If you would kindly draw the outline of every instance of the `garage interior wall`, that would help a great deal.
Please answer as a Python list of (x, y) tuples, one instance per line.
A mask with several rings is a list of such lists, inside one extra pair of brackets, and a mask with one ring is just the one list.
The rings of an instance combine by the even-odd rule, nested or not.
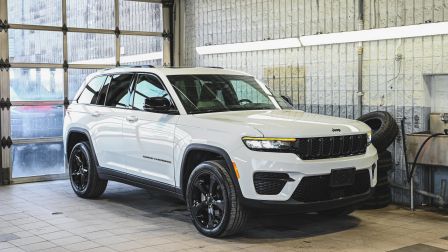
[(76, 94), (77, 90), (87, 75), (101, 69), (114, 67), (118, 65), (171, 65), (170, 50), (163, 50), (170, 47), (170, 28), (167, 16), (172, 5), (172, 1), (164, 1), (102, 0), (98, 1), (80, 0), (0, 0), (0, 56), (1, 60), (0, 83), (0, 97), (2, 101), (1, 116), (1, 154), (0, 184), (27, 182), (61, 178), (66, 178), (66, 173), (62, 137), (63, 119), (66, 107)]
[[(185, 39), (183, 63), (188, 66), (218, 66), (245, 71), (252, 74), (269, 85), (272, 89), (281, 94), (290, 96), (296, 108), (310, 112), (357, 119), (358, 112), (357, 101), (358, 73), (358, 43), (351, 43), (304, 47), (296, 48), (219, 54), (199, 55), (195, 47), (287, 38), (295, 38), (299, 36), (342, 32), (362, 29), (358, 21), (359, 0), (249, 0), (245, 1), (231, 0), (185, 0)], [(406, 117), (406, 133), (428, 130), (428, 120), (430, 109), (430, 98), (426, 93), (427, 88), (424, 75), (448, 74), (448, 34), (423, 37), (363, 42), (362, 77), (363, 86), (362, 113), (379, 110), (389, 111), (400, 124), (401, 118)], [(437, 22), (448, 21), (448, 2), (443, 0), (365, 0), (363, 10), (364, 18), (363, 29), (383, 28)], [(400, 136), (390, 149), (395, 155), (395, 168), (389, 178), (396, 184), (407, 185)], [(398, 203), (409, 203), (409, 192), (394, 188), (393, 193), (393, 200)], [(425, 175), (420, 168), (416, 174), (415, 188), (424, 187)], [(416, 203), (424, 203), (424, 198), (418, 198)]]

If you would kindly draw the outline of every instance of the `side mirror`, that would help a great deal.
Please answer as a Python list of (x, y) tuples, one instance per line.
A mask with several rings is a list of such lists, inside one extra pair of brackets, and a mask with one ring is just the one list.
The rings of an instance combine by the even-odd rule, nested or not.
[(147, 98), (145, 99), (144, 110), (150, 112), (166, 112), (171, 108), (171, 104), (169, 100), (167, 98), (163, 97), (150, 97), (152, 98)]
[(282, 98), (289, 104), (293, 106), (291, 98), (289, 96), (281, 95)]

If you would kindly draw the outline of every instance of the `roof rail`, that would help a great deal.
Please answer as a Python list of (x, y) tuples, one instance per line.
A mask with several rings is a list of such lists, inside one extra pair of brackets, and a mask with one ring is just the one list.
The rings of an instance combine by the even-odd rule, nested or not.
[(222, 69), (224, 69), (224, 67), (216, 66), (202, 66), (200, 67), (209, 68)]
[(122, 65), (118, 67), (127, 67), (142, 68), (156, 68), (152, 65), (146, 64), (148, 65)]

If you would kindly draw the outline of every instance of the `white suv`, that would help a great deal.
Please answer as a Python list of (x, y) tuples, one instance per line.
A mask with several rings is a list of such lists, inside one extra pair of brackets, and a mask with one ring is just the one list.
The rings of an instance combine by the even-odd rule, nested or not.
[(229, 235), (240, 231), (247, 217), (248, 208), (269, 208), (277, 211), (288, 209), (298, 212), (316, 212), (333, 215), (350, 213), (355, 205), (368, 198), (376, 185), (376, 173), (377, 151), (370, 143), (371, 130), (367, 125), (359, 121), (306, 113), (295, 109), (252, 76), (242, 72), (215, 68), (159, 68), (134, 66), (111, 69), (98, 72), (89, 76), (78, 92), (73, 103), (68, 107), (64, 124), (64, 144), (72, 187), (76, 194), (84, 198), (98, 197), (104, 192), (108, 179), (146, 188), (160, 189), (185, 200), (195, 226), (202, 234), (213, 237)]

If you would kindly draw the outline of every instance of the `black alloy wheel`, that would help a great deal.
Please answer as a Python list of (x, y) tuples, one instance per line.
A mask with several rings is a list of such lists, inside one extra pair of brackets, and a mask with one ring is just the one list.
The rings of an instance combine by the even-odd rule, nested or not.
[(107, 186), (108, 181), (103, 179), (99, 178), (96, 168), (96, 165), (94, 161), (94, 157), (91, 151), (90, 144), (87, 142), (80, 142), (75, 145), (70, 153), (70, 156), (68, 161), (69, 169), (70, 182), (74, 191), (79, 197), (86, 198), (96, 198), (103, 194)]
[(89, 181), (90, 159), (86, 150), (82, 148), (84, 146), (79, 145), (74, 148), (70, 157), (69, 168), (70, 176), (72, 184), (78, 192), (82, 192), (86, 190)]
[(240, 202), (237, 191), (226, 164), (223, 160), (212, 160), (210, 161), (205, 161), (196, 166), (189, 177), (186, 189), (186, 201), (191, 215), (192, 221), (197, 230), (204, 235), (210, 237), (222, 237), (232, 235), (238, 233), (242, 230), (247, 219), (247, 212)]
[(195, 221), (200, 224), (202, 228), (212, 231), (222, 224), (224, 217), (227, 212), (227, 202), (224, 196), (225, 189), (221, 182), (218, 179), (212, 172), (203, 172), (198, 176), (194, 178), (192, 191), (191, 206), (191, 214)]

